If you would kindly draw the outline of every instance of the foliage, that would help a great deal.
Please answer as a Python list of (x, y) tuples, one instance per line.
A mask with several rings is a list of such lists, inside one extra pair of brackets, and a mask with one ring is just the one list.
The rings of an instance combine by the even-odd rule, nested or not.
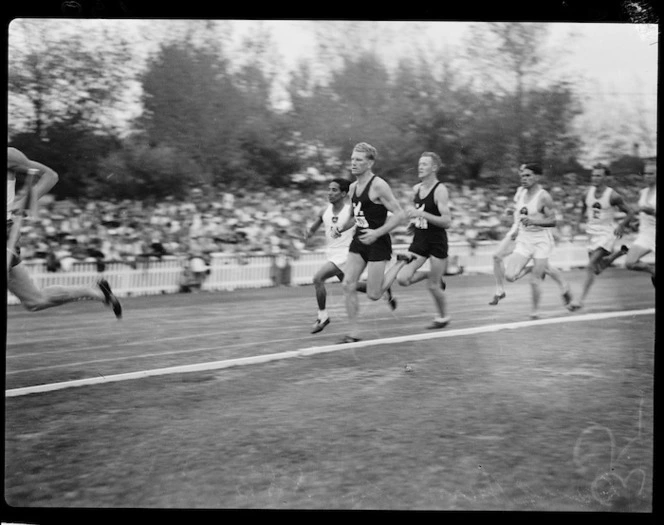
[[(326, 176), (348, 176), (345, 167), (354, 143), (367, 140), (379, 149), (376, 172), (391, 179), (412, 182), (418, 157), (424, 150), (436, 151), (445, 162), (439, 176), (459, 182), (501, 182), (523, 160), (540, 160), (555, 177), (562, 176), (578, 157), (579, 139), (571, 125), (580, 109), (572, 84), (558, 78), (544, 84), (541, 73), (550, 63), (545, 44), (547, 32), (538, 24), (487, 24), (474, 27), (462, 61), (455, 60), (452, 53), (412, 49), (400, 60), (388, 60), (382, 51), (393, 48), (398, 26), (384, 24), (364, 33), (358, 23), (318, 25), (315, 60), (301, 61), (289, 76), (285, 91), (290, 103), (286, 108), (274, 106), (274, 95), (282, 65), (269, 32), (262, 30), (244, 37), (239, 55), (231, 57), (225, 41), (215, 40), (215, 24), (206, 24), (197, 31), (176, 32), (162, 39), (137, 73), (126, 65), (128, 55), (124, 39), (115, 37), (106, 54), (93, 51), (81, 37), (61, 39), (26, 30), (26, 35), (43, 43), (10, 52), (9, 99), (28, 101), (28, 105), (10, 104), (12, 111), (30, 117), (32, 137), (17, 136), (29, 155), (55, 167), (63, 176), (56, 195), (105, 195), (140, 198), (181, 194), (190, 185), (241, 186), (248, 188), (290, 185), (294, 175), (311, 171)], [(119, 87), (135, 80), (140, 87), (140, 116), (131, 122), (132, 133), (122, 135), (106, 118), (121, 98)]]
[(55, 170), (59, 176), (59, 181), (52, 191), (53, 195), (59, 198), (70, 197), (77, 198), (92, 194), (99, 178), (103, 177), (100, 168), (99, 160), (119, 148), (119, 141), (113, 136), (98, 134), (64, 122), (52, 124), (45, 129), (41, 140), (32, 133), (19, 134), (12, 139), (11, 145), (27, 153), (31, 157)]
[[(227, 184), (240, 181), (260, 185), (282, 185), (297, 166), (284, 143), (290, 134), (283, 118), (271, 109), (269, 103), (270, 79), (263, 74), (259, 61), (249, 61), (234, 74), (230, 71), (226, 60), (205, 48), (195, 47), (183, 41), (161, 47), (158, 55), (149, 64), (143, 79), (145, 111), (137, 127), (144, 130), (151, 144), (168, 147), (200, 167), (202, 177), (210, 184)], [(256, 50), (260, 54), (264, 48), (257, 45)]]
[(121, 148), (104, 158), (100, 163), (100, 167), (104, 175), (96, 187), (97, 198), (104, 195), (113, 195), (117, 198), (129, 198), (133, 199), (162, 198), (174, 194), (185, 194), (193, 174), (201, 172), (200, 168), (190, 159), (182, 157), (177, 150), (165, 145), (157, 146), (152, 146), (141, 140), (128, 140)]
[[(41, 138), (47, 127), (64, 123), (84, 129), (108, 133), (113, 124), (113, 115), (122, 101), (125, 83), (130, 71), (128, 43), (119, 35), (113, 37), (115, 45), (101, 47), (108, 36), (102, 29), (98, 33), (97, 45), (90, 44), (96, 39), (88, 38), (92, 29), (72, 23), (72, 32), (58, 36), (41, 27), (39, 19), (24, 24), (24, 46), (12, 45), (9, 54), (8, 82), (10, 119), (27, 121), (27, 128)], [(81, 31), (74, 31), (77, 26)]]

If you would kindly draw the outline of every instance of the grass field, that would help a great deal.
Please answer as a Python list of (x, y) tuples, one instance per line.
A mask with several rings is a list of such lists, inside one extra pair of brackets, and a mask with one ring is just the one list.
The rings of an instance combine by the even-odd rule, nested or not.
[[(309, 334), (316, 310), (312, 286), (134, 298), (124, 299), (125, 318), (120, 321), (97, 303), (77, 303), (35, 314), (10, 306), (7, 327), (5, 429), (5, 501), (15, 509), (83, 508), (593, 511), (651, 512), (653, 499), (654, 290), (647, 276), (614, 268), (597, 279), (586, 308), (573, 314), (563, 308), (555, 283), (544, 281), (543, 320), (529, 322), (529, 287), (526, 282), (509, 285), (507, 298), (496, 307), (487, 304), (494, 290), (491, 276), (459, 276), (448, 278), (448, 301), (453, 323), (436, 333), (424, 329), (432, 317), (432, 302), (423, 285), (395, 289), (400, 306), (392, 313), (385, 302), (360, 299), (366, 339), (355, 345), (334, 345), (347, 328), (340, 285), (328, 285), (332, 323), (318, 335)], [(574, 290), (580, 289), (582, 271), (567, 272)], [(32, 392), (38, 386), (59, 385), (51, 391)]]

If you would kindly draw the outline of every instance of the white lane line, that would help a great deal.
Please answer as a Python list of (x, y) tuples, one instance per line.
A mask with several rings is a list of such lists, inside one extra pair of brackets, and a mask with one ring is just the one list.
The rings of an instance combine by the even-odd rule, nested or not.
[(263, 363), (285, 359), (326, 353), (353, 348), (359, 348), (382, 345), (486, 333), (544, 325), (601, 320), (622, 317), (655, 314), (654, 308), (640, 310), (620, 311), (568, 316), (491, 325), (462, 329), (422, 333), (379, 339), (374, 339), (349, 343), (320, 346), (256, 356), (189, 365), (184, 365), (90, 378), (11, 389), (5, 392), (6, 397), (14, 397), (63, 389), (163, 375), (224, 369), (239, 366)]

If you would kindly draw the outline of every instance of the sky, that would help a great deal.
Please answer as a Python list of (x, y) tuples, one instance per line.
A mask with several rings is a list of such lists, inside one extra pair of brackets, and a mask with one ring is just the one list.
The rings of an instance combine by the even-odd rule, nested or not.
[[(570, 35), (574, 34), (571, 45), (573, 52), (566, 59), (568, 70), (581, 72), (586, 77), (603, 85), (612, 85), (619, 89), (633, 90), (634, 79), (640, 80), (641, 85), (639, 89), (654, 96), (657, 88), (658, 43), (657, 25), (617, 23), (551, 23), (551, 42), (570, 44)], [(271, 29), (287, 67), (292, 67), (300, 57), (313, 57), (314, 41), (312, 30), (316, 25), (326, 24), (326, 21), (260, 20), (234, 20), (233, 33), (236, 42), (259, 25)], [(415, 22), (421, 30), (422, 38), (429, 46), (442, 50), (460, 45), (471, 22)], [(90, 20), (89, 23), (115, 24), (126, 29), (128, 33), (140, 31), (149, 33), (149, 27), (168, 24), (171, 20), (112, 20)], [(404, 29), (413, 26), (414, 22), (377, 22)], [(46, 21), (50, 26), (66, 28), (69, 23), (65, 20), (51, 19)], [(396, 38), (393, 51), (407, 46), (412, 42), (404, 36), (402, 40)], [(12, 38), (12, 25), (8, 34)], [(194, 23), (205, 23), (201, 21), (190, 21)], [(376, 22), (365, 22), (372, 25)]]
[(630, 87), (630, 79), (638, 77), (642, 82), (642, 90), (655, 94), (657, 89), (658, 58), (657, 27), (637, 24), (571, 24), (573, 30), (578, 31), (581, 36), (579, 43), (570, 59), (571, 63), (583, 68), (590, 78), (594, 78), (603, 83)]
[[(577, 35), (573, 54), (570, 58), (570, 66), (585, 71), (589, 77), (595, 78), (602, 82), (620, 84), (633, 75), (637, 75), (643, 79), (645, 86), (652, 91), (656, 91), (657, 71), (658, 40), (657, 25), (616, 23), (603, 24), (597, 23), (551, 23), (552, 41), (564, 43), (571, 31)], [(309, 22), (268, 20), (260, 22), (272, 31), (287, 62), (292, 63), (299, 57), (311, 56), (314, 40), (307, 30), (307, 24), (324, 24), (324, 21)], [(469, 22), (427, 22), (425, 38), (429, 39), (436, 45), (441, 47), (459, 44), (468, 31)], [(236, 21), (238, 34), (243, 34), (255, 25), (255, 21)], [(406, 25), (406, 22), (389, 22), (390, 25)]]

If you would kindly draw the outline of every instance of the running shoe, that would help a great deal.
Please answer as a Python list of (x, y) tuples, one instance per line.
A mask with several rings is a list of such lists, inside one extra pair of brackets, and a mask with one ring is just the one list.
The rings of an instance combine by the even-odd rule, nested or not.
[(386, 298), (389, 306), (393, 311), (396, 310), (397, 306), (397, 302), (392, 293), (391, 288), (386, 289)]
[(97, 284), (104, 296), (104, 304), (111, 307), (115, 315), (118, 319), (122, 318), (122, 309), (121, 305), (119, 301), (112, 291), (110, 285), (106, 279), (102, 279), (97, 282)]
[(571, 302), (567, 305), (567, 309), (572, 312), (573, 312), (582, 308), (583, 306), (580, 302), (576, 301), (578, 302)]
[(449, 323), (451, 319), (448, 315), (447, 317), (440, 319), (442, 318), (435, 319), (431, 324), (427, 326), (427, 329), (441, 329), (447, 326)]
[(330, 322), (330, 318), (329, 317), (323, 321), (322, 322), (319, 318), (313, 326), (311, 333), (314, 334), (319, 332), (323, 330)]
[(398, 262), (399, 261), (405, 261), (408, 263), (412, 262), (416, 258), (414, 255), (406, 254), (398, 254), (396, 258)]
[(504, 292), (502, 292), (502, 293), (494, 295), (492, 300), (487, 304), (492, 305), (496, 305), (498, 304), (500, 300), (504, 299), (506, 297), (506, 293)]
[(345, 344), (350, 343), (357, 342), (361, 340), (360, 338), (356, 338), (349, 335), (345, 335), (339, 342), (338, 340), (338, 344)]

